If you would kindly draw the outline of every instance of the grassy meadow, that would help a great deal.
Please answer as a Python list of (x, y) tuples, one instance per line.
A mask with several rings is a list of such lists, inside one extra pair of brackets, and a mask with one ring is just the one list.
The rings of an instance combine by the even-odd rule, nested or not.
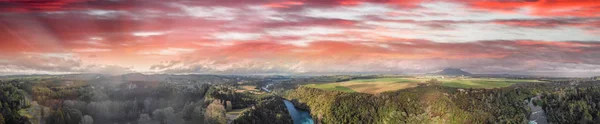
[[(393, 91), (408, 88), (415, 87), (421, 84), (425, 84), (434, 78), (377, 78), (373, 79), (361, 79), (353, 80), (342, 82), (322, 83), (318, 84), (307, 84), (303, 86), (322, 89), (327, 90), (335, 90), (345, 92), (359, 92), (375, 94), (387, 91)], [(542, 82), (537, 80), (521, 80), (515, 79), (493, 78), (435, 78), (439, 82), (440, 82), (442, 86), (460, 88), (494, 88), (507, 87), (513, 84), (519, 83), (523, 83)]]
[(357, 92), (347, 87), (342, 86), (338, 83), (326, 83), (324, 84), (308, 84), (304, 86), (306, 86), (316, 88), (327, 90), (335, 90), (345, 92)]
[(513, 79), (493, 78), (471, 78), (467, 79), (438, 79), (442, 84), (443, 86), (461, 88), (494, 88), (507, 87), (513, 84), (520, 83), (530, 83), (541, 82), (543, 81), (533, 80), (521, 80)]

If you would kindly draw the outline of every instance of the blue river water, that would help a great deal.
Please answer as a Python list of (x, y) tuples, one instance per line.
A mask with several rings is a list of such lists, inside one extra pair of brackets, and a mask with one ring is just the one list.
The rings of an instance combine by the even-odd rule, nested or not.
[(528, 101), (528, 105), (532, 112), (531, 113), (529, 117), (529, 124), (548, 124), (548, 123), (545, 112), (544, 111), (541, 106), (536, 106), (532, 104), (533, 100), (538, 100), (540, 99), (540, 95), (533, 97)]
[(290, 101), (286, 100), (284, 100), (284, 102), (287, 108), (289, 113), (293, 120), (294, 124), (314, 124), (314, 123), (311, 116), (309, 112), (302, 110), (297, 109)]

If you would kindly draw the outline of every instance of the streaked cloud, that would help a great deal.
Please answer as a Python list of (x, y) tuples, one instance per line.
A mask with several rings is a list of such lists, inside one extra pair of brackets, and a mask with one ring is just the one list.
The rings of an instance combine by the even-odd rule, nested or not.
[(222, 32), (224, 33), (220, 33), (214, 34), (214, 37), (217, 39), (225, 41), (238, 41), (253, 40), (257, 39), (261, 37), (261, 34), (252, 33), (248, 33), (230, 32)]
[(134, 36), (145, 37), (154, 36), (163, 35), (167, 33), (168, 32), (133, 32), (132, 35)]
[(4, 74), (29, 73), (67, 73), (90, 72), (115, 73), (134, 72), (179, 73), (266, 74), (285, 74), (375, 73), (425, 73), (448, 67), (460, 68), (478, 73), (503, 73), (578, 76), (599, 75), (600, 67), (600, 11), (598, 2), (590, 1), (459, 1), (451, 0), (437, 1), (415, 0), (390, 1), (372, 0), (305, 0), (301, 1), (259, 0), (236, 1), (232, 0), (206, 1), (140, 1), (136, 0), (116, 1), (67, 1), (60, 0), (38, 2), (0, 1), (0, 71)]
[(173, 5), (181, 8), (185, 13), (186, 14), (190, 16), (195, 17), (211, 20), (232, 20), (236, 19), (236, 13), (240, 13), (239, 12), (232, 8), (224, 7), (200, 7), (202, 6), (192, 7), (184, 5)]
[(94, 48), (82, 48), (80, 49), (73, 49), (74, 52), (104, 52), (113, 51), (110, 49)]
[(139, 52), (140, 54), (155, 55), (177, 55), (181, 54), (190, 53), (195, 51), (194, 49), (182, 48), (165, 48), (167, 49), (162, 49), (154, 51), (147, 51)]

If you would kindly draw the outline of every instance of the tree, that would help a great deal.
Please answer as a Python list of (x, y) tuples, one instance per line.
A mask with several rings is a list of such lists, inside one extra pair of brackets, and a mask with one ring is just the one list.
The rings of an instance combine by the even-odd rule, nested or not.
[[(5, 124), (5, 122), (4, 118), (2, 114), (0, 114), (0, 124)], [(1, 107), (0, 106), (0, 108), (1, 108)]]
[(82, 114), (79, 110), (75, 109), (67, 108), (59, 108), (53, 115), (48, 118), (47, 119), (47, 123), (52, 124), (78, 124), (81, 122), (82, 118)]
[(231, 101), (226, 101), (226, 109), (227, 111), (231, 111), (232, 109), (232, 105)]
[(53, 115), (48, 118), (46, 122), (49, 124), (66, 124), (66, 121), (64, 119), (64, 114), (63, 109), (58, 109)]
[(204, 117), (205, 109), (203, 106), (198, 106), (196, 107), (195, 107), (192, 113), (191, 118), (193, 122), (198, 123), (202, 123), (204, 121)]
[(593, 120), (593, 118), (591, 114), (586, 110), (587, 111), (584, 111), (583, 117), (583, 121), (588, 122), (592, 122)]
[(432, 78), (434, 79), (430, 79), (430, 80), (426, 82), (429, 84), (438, 84), (442, 83), (435, 78)]
[(235, 124), (245, 124), (249, 123), (268, 124), (286, 124), (293, 123), (292, 118), (287, 110), (286, 105), (283, 103), (283, 99), (279, 97), (272, 97), (259, 102), (257, 105), (256, 105), (249, 109), (244, 110), (232, 123)]
[(158, 122), (152, 120), (148, 114), (140, 114), (140, 116), (138, 120), (138, 124), (158, 124)]
[(84, 115), (79, 124), (93, 124), (93, 122), (94, 122), (92, 117), (88, 115)]
[(17, 123), (21, 123), (28, 122), (26, 118), (25, 117), (21, 115), (17, 112), (27, 105), (22, 91), (21, 89), (18, 89), (18, 82), (14, 81), (8, 82), (2, 82), (0, 81), (0, 114), (2, 115), (3, 123), (9, 123), (7, 124)]
[(600, 123), (600, 110), (598, 113), (597, 111), (596, 118), (594, 120), (595, 123)]
[(178, 117), (174, 112), (174, 110), (172, 107), (168, 107), (163, 109), (158, 109), (152, 112), (154, 120), (155, 120), (162, 123), (175, 123), (173, 124), (183, 123), (183, 122), (182, 118)]
[(79, 124), (79, 123), (82, 119), (82, 114), (79, 110), (75, 109), (67, 108), (63, 108), (66, 110), (62, 110), (65, 112), (65, 116), (64, 120), (66, 121), (66, 124)]
[(214, 124), (225, 124), (227, 121), (225, 115), (225, 107), (218, 101), (220, 100), (214, 100), (211, 104), (210, 103), (206, 109), (205, 116), (205, 123)]

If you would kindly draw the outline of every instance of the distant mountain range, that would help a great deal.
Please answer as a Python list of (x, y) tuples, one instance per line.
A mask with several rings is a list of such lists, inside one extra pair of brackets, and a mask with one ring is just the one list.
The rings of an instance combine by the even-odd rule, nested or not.
[(435, 73), (432, 74), (441, 75), (447, 75), (454, 76), (467, 75), (471, 75), (471, 73), (464, 71), (460, 69), (452, 68), (445, 68), (447, 69), (443, 69), (442, 71)]

